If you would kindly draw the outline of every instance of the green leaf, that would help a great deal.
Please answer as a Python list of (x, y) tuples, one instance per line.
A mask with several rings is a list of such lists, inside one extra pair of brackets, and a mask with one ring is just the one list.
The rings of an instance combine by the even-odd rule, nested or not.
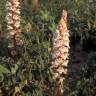
[(32, 80), (32, 74), (33, 73), (29, 72), (29, 80)]
[(10, 71), (5, 67), (1, 65), (0, 66), (0, 74), (5, 73), (10, 73)]
[(3, 74), (0, 74), (0, 82), (3, 82), (4, 77)]
[(15, 63), (15, 66), (11, 68), (11, 73), (14, 74), (15, 74), (18, 69), (18, 67)]

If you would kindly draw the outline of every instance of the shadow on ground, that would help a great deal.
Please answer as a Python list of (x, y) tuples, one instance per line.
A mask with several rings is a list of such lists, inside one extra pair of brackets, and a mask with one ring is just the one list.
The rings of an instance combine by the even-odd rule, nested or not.
[[(73, 91), (77, 83), (80, 79), (80, 74), (82, 69), (85, 65), (87, 61), (88, 57), (88, 55), (89, 53), (82, 50), (80, 46), (78, 45), (76, 46), (71, 46), (70, 50), (69, 54), (70, 52), (69, 60), (68, 69), (68, 73), (66, 77), (66, 80), (64, 84), (64, 94), (62, 95), (66, 96), (70, 96), (70, 89), (72, 92), (72, 89)], [(72, 96), (74, 96), (73, 94)]]

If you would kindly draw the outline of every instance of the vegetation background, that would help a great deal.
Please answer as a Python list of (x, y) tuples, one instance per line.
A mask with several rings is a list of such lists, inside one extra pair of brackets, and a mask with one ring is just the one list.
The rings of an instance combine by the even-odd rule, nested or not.
[[(33, 0), (21, 0), (21, 28), (22, 32), (20, 36), (21, 36), (22, 43), (18, 48), (18, 56), (14, 58), (10, 55), (10, 50), (8, 50), (8, 41), (7, 37), (6, 22), (5, 17), (6, 13), (5, 8), (6, 0), (0, 0), (0, 96), (53, 96), (54, 85), (54, 81), (52, 78), (51, 62), (52, 40), (52, 34), (55, 30), (56, 25), (60, 17), (63, 8), (64, 9), (68, 11), (68, 28), (70, 31), (70, 44), (71, 48), (70, 51), (70, 55), (69, 73), (64, 84), (64, 96), (96, 96), (96, 0), (39, 0), (38, 6), (37, 10), (35, 5), (34, 4)], [(71, 69), (76, 70), (70, 65), (74, 65), (74, 61), (76, 63), (75, 65), (77, 69), (77, 71), (70, 71)], [(78, 69), (80, 66), (77, 66), (80, 61), (82, 65), (80, 70)], [(81, 61), (76, 60), (76, 57), (77, 57), (81, 60)], [(82, 62), (83, 57), (86, 60)], [(73, 55), (77, 56), (75, 57)]]

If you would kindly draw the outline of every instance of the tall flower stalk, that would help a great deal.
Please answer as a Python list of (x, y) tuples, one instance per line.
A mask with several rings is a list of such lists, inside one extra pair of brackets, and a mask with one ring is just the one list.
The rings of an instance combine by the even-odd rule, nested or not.
[(63, 83), (63, 82), (65, 78), (65, 76), (67, 73), (68, 58), (69, 54), (69, 32), (67, 28), (67, 11), (63, 10), (61, 18), (56, 28), (56, 30), (53, 34), (53, 51), (52, 55), (53, 63), (54, 74), (54, 78), (56, 82), (55, 93), (54, 91), (54, 96), (61, 96), (63, 85), (62, 87)]
[(16, 48), (19, 37), (20, 27), (20, 4), (19, 0), (7, 0), (6, 3), (6, 18), (7, 24), (8, 36), (10, 39), (10, 43), (8, 47), (11, 48), (12, 52), (17, 50), (16, 49)]

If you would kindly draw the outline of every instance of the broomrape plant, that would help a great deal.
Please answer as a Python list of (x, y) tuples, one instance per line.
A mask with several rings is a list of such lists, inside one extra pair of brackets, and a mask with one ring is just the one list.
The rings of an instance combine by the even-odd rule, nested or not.
[(19, 0), (7, 0), (6, 3), (6, 18), (7, 24), (8, 36), (10, 39), (10, 43), (8, 47), (9, 47), (12, 51), (12, 53), (15, 53), (13, 51), (15, 51), (16, 51), (16, 49), (17, 43), (19, 39), (20, 25), (20, 4)]
[(52, 55), (53, 63), (54, 74), (54, 78), (56, 82), (55, 92), (54, 96), (61, 96), (62, 90), (63, 80), (66, 78), (64, 77), (67, 73), (68, 58), (69, 54), (69, 32), (67, 28), (67, 12), (64, 10), (63, 10), (61, 18), (57, 26), (56, 30), (53, 34), (53, 51)]

